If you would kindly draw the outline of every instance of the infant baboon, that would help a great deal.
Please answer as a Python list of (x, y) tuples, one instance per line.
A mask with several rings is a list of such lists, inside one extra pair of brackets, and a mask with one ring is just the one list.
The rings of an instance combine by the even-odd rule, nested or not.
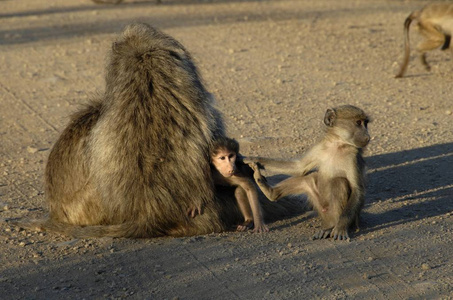
[(235, 186), (235, 197), (239, 208), (244, 218), (244, 224), (237, 226), (237, 231), (244, 231), (254, 227), (253, 232), (268, 232), (269, 230), (264, 222), (262, 210), (259, 202), (257, 190), (253, 182), (252, 171), (249, 166), (243, 163), (239, 153), (239, 144), (236, 140), (224, 137), (220, 137), (214, 141), (210, 152), (213, 176), (215, 185), (231, 186)]
[(426, 52), (441, 47), (442, 50), (449, 49), (451, 38), (453, 31), (453, 3), (443, 2), (445, 3), (430, 3), (420, 10), (412, 12), (406, 19), (404, 25), (404, 47), (405, 49), (403, 62), (396, 78), (400, 78), (404, 76), (409, 62), (410, 49), (409, 34), (410, 25), (413, 20), (417, 20), (417, 26), (421, 35), (422, 35), (427, 39), (417, 44), (417, 50), (420, 54), (420, 58), (427, 71), (430, 71), (430, 67), (426, 60)]
[[(74, 115), (51, 151), (45, 171), (45, 192), (50, 211), (49, 220), (28, 224), (35, 227), (52, 230), (79, 237), (153, 237), (166, 235), (181, 236), (212, 233), (227, 230), (228, 225), (223, 217), (220, 201), (215, 197), (209, 157), (210, 145), (215, 138), (224, 135), (223, 122), (219, 112), (213, 106), (212, 97), (206, 90), (190, 55), (182, 45), (171, 37), (145, 24), (133, 24), (126, 27), (112, 47), (106, 71), (106, 85), (105, 94)], [(204, 212), (195, 218), (190, 217), (200, 211)]]
[[(348, 229), (354, 223), (358, 226), (360, 212), (364, 204), (365, 188), (365, 164), (362, 154), (362, 150), (370, 141), (367, 126), (369, 119), (361, 109), (350, 105), (345, 105), (327, 110), (323, 121), (327, 127), (326, 134), (322, 141), (309, 150), (300, 160), (292, 161), (287, 161), (255, 157), (244, 158), (245, 162), (250, 164), (255, 171), (254, 178), (263, 192), (270, 200), (275, 201), (286, 195), (306, 194), (322, 220), (322, 229), (313, 236), (314, 240), (331, 237), (341, 240), (349, 240)], [(272, 188), (260, 174), (259, 166), (274, 171), (293, 175)]]

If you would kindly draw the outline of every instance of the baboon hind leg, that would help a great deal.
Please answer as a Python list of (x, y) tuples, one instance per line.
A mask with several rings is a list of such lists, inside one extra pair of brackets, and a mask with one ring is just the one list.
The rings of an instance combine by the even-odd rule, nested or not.
[(321, 200), (317, 209), (322, 221), (322, 227), (313, 237), (313, 239), (322, 239), (330, 237), (341, 240), (348, 240), (349, 238), (348, 234), (349, 220), (345, 222), (341, 221), (347, 208), (351, 193), (349, 182), (345, 177), (336, 177), (322, 185), (319, 199)]
[(427, 40), (420, 42), (417, 46), (417, 50), (420, 54), (420, 58), (421, 62), (427, 71), (431, 70), (430, 66), (426, 60), (426, 52), (439, 48), (444, 45), (445, 45), (446, 41), (446, 36), (434, 25), (430, 23), (424, 23), (419, 25), (420, 32)]

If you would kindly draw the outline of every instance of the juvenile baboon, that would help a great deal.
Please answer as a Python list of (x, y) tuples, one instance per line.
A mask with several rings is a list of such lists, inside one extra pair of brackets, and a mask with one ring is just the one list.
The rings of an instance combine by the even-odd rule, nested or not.
[[(318, 213), (322, 221), (322, 229), (313, 236), (314, 239), (333, 237), (333, 239), (349, 240), (348, 229), (354, 223), (358, 226), (360, 212), (364, 204), (365, 188), (365, 164), (362, 154), (362, 150), (369, 142), (370, 138), (367, 127), (370, 118), (360, 109), (350, 105), (346, 105), (328, 109), (325, 114), (324, 122), (327, 127), (326, 134), (322, 141), (309, 150), (300, 160), (290, 161), (279, 160), (257, 157), (244, 158), (245, 163), (250, 163), (255, 172), (254, 176), (257, 183), (263, 192), (270, 200), (275, 201), (286, 195), (306, 194), (314, 208)], [(277, 172), (294, 175), (282, 181), (272, 188), (260, 174), (259, 166)]]
[(254, 227), (253, 232), (268, 232), (269, 230), (264, 222), (262, 210), (259, 202), (257, 189), (253, 181), (252, 171), (248, 165), (244, 164), (239, 153), (239, 144), (236, 140), (224, 137), (220, 137), (214, 141), (210, 152), (213, 176), (215, 185), (230, 186), (234, 186), (235, 190), (234, 194), (240, 210), (244, 218), (244, 223), (237, 226), (237, 231), (244, 231)]
[(182, 45), (171, 37), (145, 24), (133, 24), (126, 27), (112, 47), (106, 71), (106, 93), (75, 114), (51, 151), (45, 171), (45, 195), (50, 208), (49, 218), (42, 222), (32, 222), (24, 227), (37, 227), (80, 237), (153, 237), (166, 235), (181, 236), (219, 232), (228, 228), (222, 213), (222, 208), (214, 194), (215, 190), (211, 172), (209, 152), (210, 145), (215, 138), (224, 135), (223, 120), (213, 105), (212, 97), (206, 90), (190, 55)]
[(417, 44), (417, 51), (419, 52), (421, 61), (427, 71), (430, 71), (430, 67), (426, 60), (426, 52), (436, 49), (440, 47), (444, 50), (449, 48), (453, 31), (453, 4), (445, 2), (443, 3), (430, 3), (420, 10), (412, 12), (406, 19), (404, 25), (404, 58), (400, 70), (396, 76), (396, 78), (400, 78), (404, 76), (409, 62), (410, 50), (409, 31), (410, 25), (413, 20), (417, 20), (417, 26), (421, 35), (422, 35), (427, 39)]

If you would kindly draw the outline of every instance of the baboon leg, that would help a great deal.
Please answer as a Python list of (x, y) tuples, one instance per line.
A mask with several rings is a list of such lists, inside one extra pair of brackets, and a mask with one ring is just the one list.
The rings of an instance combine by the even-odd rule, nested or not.
[(358, 205), (358, 198), (354, 195), (358, 194), (353, 192), (349, 183), (349, 182), (346, 178), (342, 177), (337, 177), (332, 180), (331, 185), (331, 201), (333, 208), (333, 220), (335, 220), (335, 227), (333, 228), (330, 236), (335, 240), (349, 240), (348, 230), (350, 225), (354, 222), (357, 216), (355, 212), (357, 203)]
[(316, 207), (321, 218), (322, 222), (322, 229), (313, 236), (314, 239), (319, 239), (333, 237), (334, 239), (345, 240), (349, 239), (348, 232), (348, 227), (350, 223), (350, 219), (345, 222), (339, 222), (342, 217), (344, 210), (347, 208), (349, 199), (351, 194), (351, 190), (349, 182), (345, 177), (337, 177), (323, 184), (322, 194), (319, 198), (320, 202)]
[(263, 177), (257, 180), (257, 184), (269, 200), (276, 201), (283, 197), (290, 195), (294, 195), (305, 194), (309, 197), (313, 197), (316, 193), (317, 195), (314, 174), (311, 174), (307, 176), (301, 176), (291, 177), (280, 182), (273, 187), (268, 184), (266, 179)]
[(238, 225), (237, 227), (237, 231), (245, 231), (252, 228), (253, 226), (253, 215), (251, 209), (246, 192), (243, 188), (239, 187), (238, 186), (235, 190), (235, 197), (240, 210), (240, 211), (244, 217), (244, 222), (242, 225)]
[(445, 50), (449, 48), (450, 47), (451, 39), (451, 35), (445, 35), (445, 41), (441, 48), (441, 50)]
[(419, 25), (420, 33), (428, 39), (421, 42), (417, 45), (417, 50), (420, 54), (420, 59), (426, 70), (430, 71), (431, 67), (429, 65), (426, 60), (426, 52), (433, 50), (440, 47), (446, 43), (445, 36), (442, 32), (440, 32), (436, 26), (430, 23), (425, 22), (425, 23)]

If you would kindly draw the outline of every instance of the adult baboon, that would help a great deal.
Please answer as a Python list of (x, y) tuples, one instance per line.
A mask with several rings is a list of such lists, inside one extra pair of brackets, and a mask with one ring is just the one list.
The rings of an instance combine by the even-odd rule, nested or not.
[(412, 12), (406, 19), (404, 25), (404, 50), (405, 48), (403, 62), (398, 73), (395, 77), (400, 78), (404, 76), (409, 62), (410, 51), (409, 30), (412, 20), (416, 20), (419, 31), (426, 39), (417, 45), (417, 50), (420, 54), (421, 61), (427, 71), (430, 71), (430, 67), (426, 60), (426, 52), (436, 49), (440, 47), (444, 50), (449, 48), (453, 31), (453, 3), (444, 2), (442, 3), (430, 3), (420, 10)]
[[(303, 194), (308, 195), (309, 200), (318, 213), (322, 221), (322, 229), (312, 237), (318, 239), (330, 237), (341, 240), (349, 239), (348, 230), (353, 223), (358, 226), (360, 212), (364, 204), (365, 188), (365, 163), (362, 156), (362, 148), (366, 146), (370, 139), (367, 128), (368, 116), (359, 108), (349, 105), (345, 105), (327, 110), (323, 121), (327, 127), (326, 134), (322, 141), (309, 150), (300, 160), (292, 161), (287, 161), (256, 157), (245, 158), (243, 162), (250, 163), (255, 172), (255, 180), (263, 192), (270, 200), (275, 201), (286, 195)], [(292, 177), (282, 181), (272, 188), (261, 175), (259, 170), (260, 166), (273, 171), (293, 175)]]
[[(224, 134), (223, 122), (219, 112), (214, 108), (210, 94), (206, 90), (190, 55), (182, 45), (171, 37), (145, 24), (132, 24), (127, 27), (112, 46), (106, 71), (106, 93), (75, 114), (51, 151), (45, 171), (45, 195), (50, 208), (49, 218), (42, 222), (33, 222), (26, 227), (34, 226), (80, 237), (154, 237), (166, 235), (180, 236), (221, 232), (229, 227), (222, 213), (223, 208), (215, 196), (209, 160), (209, 148), (213, 139)], [(193, 219), (190, 214), (201, 213)]]

